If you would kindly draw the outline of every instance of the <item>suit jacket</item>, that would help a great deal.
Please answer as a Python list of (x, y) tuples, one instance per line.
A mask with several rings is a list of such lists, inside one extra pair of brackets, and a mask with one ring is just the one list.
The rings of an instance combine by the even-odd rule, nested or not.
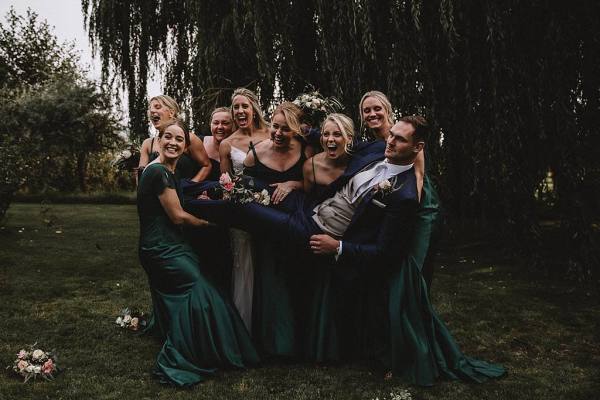
[[(386, 193), (371, 191), (366, 194), (357, 208), (349, 225), (342, 239), (343, 245), (342, 253), (338, 259), (338, 263), (344, 266), (351, 266), (361, 270), (365, 268), (371, 268), (375, 265), (386, 267), (394, 260), (403, 259), (410, 245), (419, 205), (414, 168), (404, 172), (391, 178), (392, 188), (390, 192)], [(355, 155), (343, 175), (331, 184), (327, 192), (323, 196), (322, 200), (331, 196), (359, 172), (371, 164), (380, 161), (384, 158), (382, 152), (371, 152), (363, 155)]]

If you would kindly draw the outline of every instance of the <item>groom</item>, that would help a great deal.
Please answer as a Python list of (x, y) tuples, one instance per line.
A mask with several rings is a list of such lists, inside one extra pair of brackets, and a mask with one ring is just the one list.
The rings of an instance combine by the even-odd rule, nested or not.
[(386, 265), (404, 256), (412, 237), (412, 230), (418, 208), (417, 179), (412, 165), (418, 153), (423, 150), (428, 127), (426, 120), (420, 116), (408, 116), (400, 119), (391, 129), (384, 152), (354, 156), (345, 173), (331, 184), (323, 200), (311, 209), (300, 209), (290, 215), (278, 210), (253, 203), (241, 206), (238, 222), (248, 231), (286, 237), (296, 245), (309, 248), (314, 254), (330, 254), (336, 257), (338, 265), (351, 266), (358, 272), (366, 268)]

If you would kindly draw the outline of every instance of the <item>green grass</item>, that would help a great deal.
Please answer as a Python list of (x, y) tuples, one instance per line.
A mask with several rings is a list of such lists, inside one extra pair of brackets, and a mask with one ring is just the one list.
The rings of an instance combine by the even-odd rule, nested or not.
[(415, 399), (590, 399), (598, 398), (600, 369), (600, 309), (595, 298), (570, 286), (533, 277), (513, 260), (489, 251), (495, 246), (458, 247), (454, 241), (447, 242), (439, 255), (433, 287), (433, 303), (467, 354), (503, 364), (510, 370), (505, 378), (479, 385), (444, 381), (432, 388), (415, 387), (395, 378), (388, 381), (365, 365), (317, 366), (306, 364), (279, 365), (273, 364), (246, 371), (225, 371), (217, 378), (188, 390), (179, 390), (159, 385), (152, 377), (150, 372), (160, 344), (152, 339), (118, 329), (113, 321), (122, 306), (134, 306), (148, 311), (150, 302), (146, 278), (137, 260), (137, 219), (134, 205), (39, 205), (18, 203), (12, 205), (0, 231), (0, 367), (11, 365), (15, 354), (21, 347), (35, 342), (47, 349), (55, 349), (64, 372), (53, 382), (31, 382), (24, 384), (9, 370), (0, 371), (0, 400), (27, 399), (363, 399), (389, 397), (389, 392), (407, 388)]

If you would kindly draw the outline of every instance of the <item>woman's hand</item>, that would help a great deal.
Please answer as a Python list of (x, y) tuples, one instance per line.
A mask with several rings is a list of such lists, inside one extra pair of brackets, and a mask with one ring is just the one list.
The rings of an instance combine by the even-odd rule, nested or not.
[(197, 196), (197, 199), (204, 200), (210, 200), (210, 196), (209, 198), (207, 191), (203, 191), (200, 195)]
[(283, 201), (292, 190), (298, 189), (302, 188), (302, 181), (288, 181), (285, 182), (270, 184), (271, 187), (275, 187), (275, 191), (273, 193), (271, 197), (271, 201), (273, 204), (277, 204)]

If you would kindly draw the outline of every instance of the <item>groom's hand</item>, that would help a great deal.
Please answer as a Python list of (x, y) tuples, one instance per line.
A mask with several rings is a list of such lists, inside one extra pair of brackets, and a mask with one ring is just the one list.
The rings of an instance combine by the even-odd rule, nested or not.
[(309, 242), (311, 250), (314, 254), (337, 254), (339, 246), (339, 240), (335, 239), (328, 235), (324, 234), (319, 234), (317, 235), (312, 235)]

